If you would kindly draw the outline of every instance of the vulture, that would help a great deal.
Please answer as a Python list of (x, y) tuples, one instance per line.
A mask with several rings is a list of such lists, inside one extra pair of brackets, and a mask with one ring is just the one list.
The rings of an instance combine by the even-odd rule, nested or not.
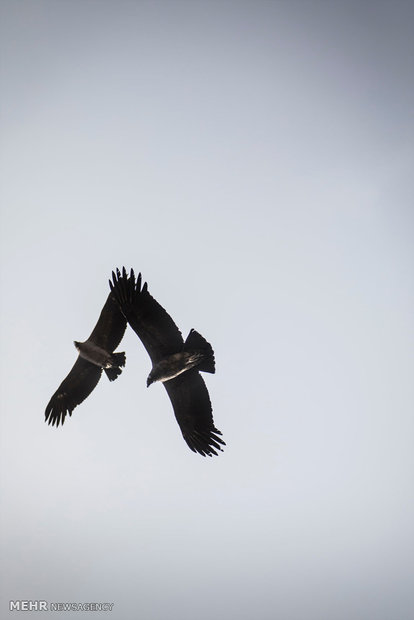
[(75, 341), (74, 344), (79, 353), (77, 360), (68, 374), (50, 400), (45, 411), (45, 420), (50, 424), (58, 426), (63, 423), (67, 414), (71, 415), (74, 408), (85, 400), (98, 384), (103, 369), (110, 381), (114, 381), (122, 371), (121, 367), (125, 366), (125, 352), (114, 353), (122, 338), (126, 329), (126, 320), (119, 308), (118, 304), (110, 293), (102, 310), (97, 323), (88, 339), (84, 342)]
[(192, 329), (184, 342), (181, 333), (171, 317), (157, 301), (148, 292), (147, 283), (142, 284), (141, 272), (136, 279), (132, 268), (128, 276), (124, 266), (122, 273), (118, 269), (112, 273), (112, 281), (109, 281), (111, 292), (124, 316), (143, 344), (152, 361), (152, 369), (147, 379), (147, 387), (158, 380), (162, 382), (171, 401), (176, 419), (186, 442), (191, 450), (204, 456), (217, 455), (217, 451), (221, 451), (225, 443), (220, 437), (222, 433), (215, 427), (212, 414), (212, 408), (207, 388), (199, 371), (215, 373), (215, 362), (213, 348), (198, 332)]

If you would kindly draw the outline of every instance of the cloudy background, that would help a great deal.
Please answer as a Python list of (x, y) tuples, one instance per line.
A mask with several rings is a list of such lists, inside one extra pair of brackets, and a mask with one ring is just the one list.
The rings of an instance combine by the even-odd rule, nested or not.
[[(1, 469), (3, 565), (1, 615), (6, 618), (10, 599), (114, 603), (114, 611), (93, 616), (153, 620), (274, 620), (409, 620), (414, 614), (413, 573), (414, 254), (413, 249), (413, 6), (411, 2), (275, 1), (1, 1), (1, 9)], [(43, 424), (45, 405), (77, 357), (72, 341), (88, 337), (107, 295), (111, 269), (125, 265), (143, 273), (155, 298), (169, 311), (184, 334), (196, 327), (214, 346), (218, 374), (206, 376), (217, 426), (228, 443), (224, 453), (210, 459), (192, 453), (184, 443), (162, 386), (144, 387), (151, 361), (133, 332), (127, 332), (120, 349), (127, 352), (127, 368), (114, 384), (105, 378), (59, 430)], [(88, 612), (61, 617), (91, 618)]]

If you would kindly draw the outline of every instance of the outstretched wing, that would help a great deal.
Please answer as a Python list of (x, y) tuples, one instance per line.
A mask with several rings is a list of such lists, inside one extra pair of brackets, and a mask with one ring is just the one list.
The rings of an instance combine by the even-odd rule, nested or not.
[(123, 314), (142, 342), (154, 364), (169, 355), (182, 350), (183, 340), (181, 333), (170, 316), (162, 307), (149, 293), (147, 289), (147, 283), (142, 284), (141, 273), (136, 279), (132, 268), (129, 277), (124, 267), (121, 273), (117, 268), (116, 273), (112, 272), (112, 281), (109, 281), (111, 293), (115, 298)]
[(190, 449), (205, 456), (217, 455), (217, 451), (222, 451), (222, 446), (227, 444), (220, 438), (221, 432), (215, 428), (212, 413), (212, 408), (207, 388), (203, 379), (196, 369), (191, 369), (164, 383), (166, 389), (174, 409), (175, 416), (180, 427), (183, 436)]
[(96, 386), (99, 381), (102, 371), (102, 369), (79, 356), (71, 370), (52, 397), (47, 406), (45, 412), (45, 420), (50, 424), (58, 426), (63, 423), (67, 414), (71, 415), (74, 408), (86, 399)]
[(102, 310), (96, 325), (88, 339), (90, 341), (110, 353), (114, 352), (121, 341), (126, 329), (126, 320), (119, 307), (112, 293), (110, 293)]

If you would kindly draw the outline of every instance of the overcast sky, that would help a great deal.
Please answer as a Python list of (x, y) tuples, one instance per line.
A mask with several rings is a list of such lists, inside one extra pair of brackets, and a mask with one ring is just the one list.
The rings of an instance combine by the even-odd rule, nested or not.
[[(414, 616), (413, 451), (414, 374), (413, 127), (414, 8), (412, 2), (276, 1), (1, 1), (1, 469), (3, 570), (0, 615), (8, 618), (9, 600), (28, 599), (59, 603), (114, 603), (113, 612), (94, 612), (93, 618), (160, 620), (410, 620)], [(193, 326), (214, 345), (217, 373), (206, 376), (216, 423), (228, 445), (220, 456), (206, 459), (190, 451), (183, 439), (162, 385), (145, 386), (151, 360), (133, 331), (128, 330), (118, 350), (126, 350), (127, 366), (115, 383), (103, 378), (94, 392), (58, 430), (43, 423), (46, 404), (77, 358), (73, 341), (88, 338), (106, 298), (111, 270), (122, 265), (141, 271), (151, 293), (172, 316), (185, 337)], [(60, 617), (92, 618), (86, 610)], [(50, 610), (35, 617), (50, 618)]]

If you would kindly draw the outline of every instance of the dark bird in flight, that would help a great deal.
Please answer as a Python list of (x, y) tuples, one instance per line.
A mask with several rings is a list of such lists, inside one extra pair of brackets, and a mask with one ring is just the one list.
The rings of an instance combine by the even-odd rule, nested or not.
[(119, 269), (112, 273), (111, 291), (118, 303), (123, 314), (142, 342), (152, 361), (152, 369), (147, 380), (147, 386), (156, 381), (161, 381), (166, 389), (174, 410), (175, 416), (184, 438), (191, 450), (205, 456), (217, 455), (225, 443), (220, 437), (221, 433), (214, 425), (211, 403), (205, 383), (199, 371), (215, 373), (214, 353), (212, 347), (199, 333), (192, 329), (184, 343), (181, 333), (170, 316), (148, 292), (146, 282), (142, 286), (141, 274), (136, 278), (132, 268), (129, 277), (124, 267), (121, 275)]
[(111, 293), (110, 293), (102, 310), (97, 323), (89, 338), (84, 342), (74, 342), (76, 349), (80, 352), (77, 360), (69, 373), (50, 400), (45, 411), (45, 419), (50, 424), (58, 426), (63, 423), (67, 414), (71, 415), (74, 408), (85, 400), (98, 384), (103, 369), (110, 381), (114, 381), (122, 371), (121, 367), (125, 366), (125, 352), (113, 353), (122, 340), (126, 327), (126, 321)]

